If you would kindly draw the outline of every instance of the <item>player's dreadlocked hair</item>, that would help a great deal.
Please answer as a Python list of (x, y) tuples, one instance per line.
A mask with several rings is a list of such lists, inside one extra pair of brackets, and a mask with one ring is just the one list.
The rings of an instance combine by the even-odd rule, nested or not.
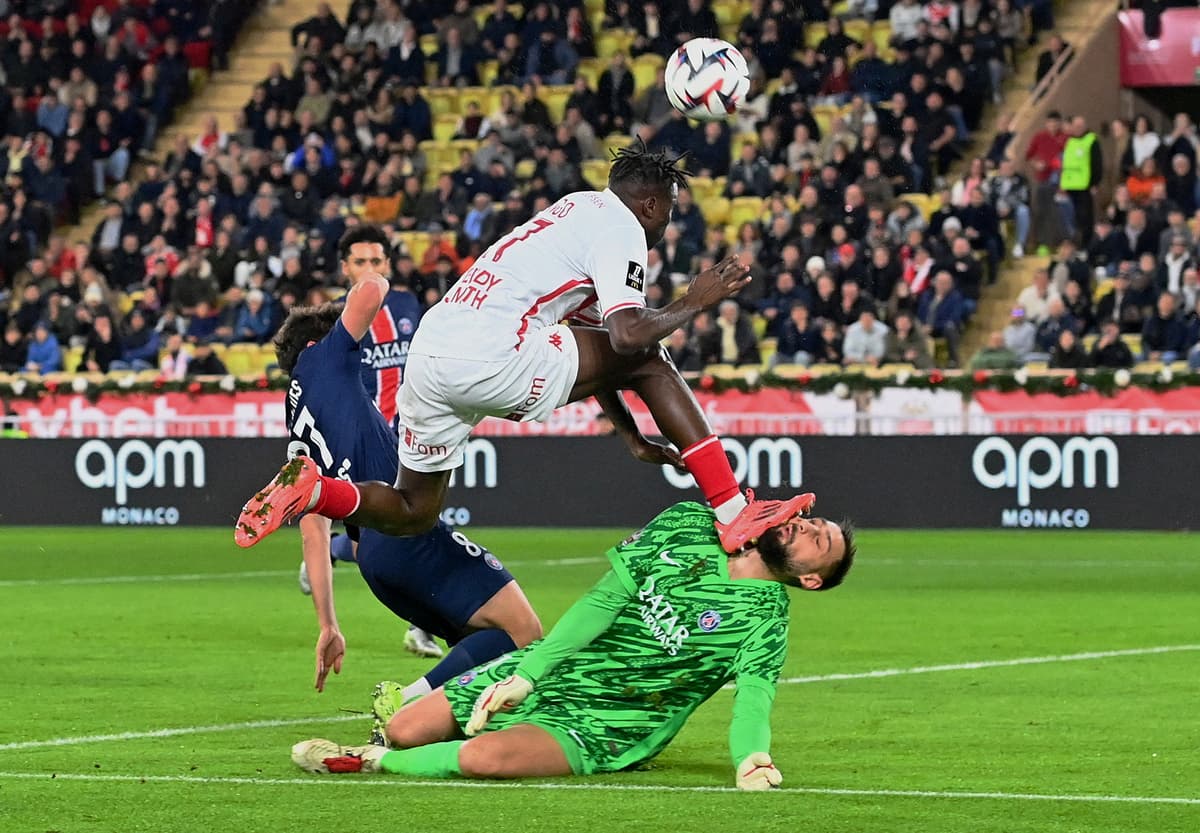
[(272, 341), (280, 369), (286, 373), (291, 374), (301, 352), (312, 342), (320, 341), (332, 330), (343, 310), (343, 304), (330, 302), (319, 306), (297, 307), (293, 308)]
[(680, 163), (685, 155), (673, 156), (666, 151), (650, 151), (642, 139), (638, 136), (631, 145), (612, 151), (613, 159), (609, 175), (609, 186), (615, 192), (622, 195), (650, 188), (677, 186), (682, 189), (688, 187), (687, 178), (690, 174)]

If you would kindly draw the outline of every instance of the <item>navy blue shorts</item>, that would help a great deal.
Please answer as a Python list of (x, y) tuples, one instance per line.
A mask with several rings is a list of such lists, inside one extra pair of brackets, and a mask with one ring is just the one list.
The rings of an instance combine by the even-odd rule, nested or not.
[(440, 523), (422, 536), (390, 537), (368, 529), (361, 530), (357, 559), (361, 574), (376, 597), (396, 615), (452, 644), (466, 635), (468, 620), (502, 588), (514, 579), (490, 551), (470, 541), (464, 533)]

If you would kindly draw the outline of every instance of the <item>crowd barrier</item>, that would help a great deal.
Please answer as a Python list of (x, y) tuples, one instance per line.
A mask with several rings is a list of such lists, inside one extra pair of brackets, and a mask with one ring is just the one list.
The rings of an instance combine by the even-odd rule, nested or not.
[[(827, 437), (739, 436), (722, 440), (742, 484), (767, 497), (812, 490), (819, 495), (818, 511), (832, 517), (848, 516), (864, 527), (927, 528), (1188, 529), (1200, 526), (1200, 471), (1190, 438), (1069, 435), (1010, 435), (935, 437)], [(230, 531), (243, 501), (270, 478), (283, 458), (286, 446), (282, 440), (185, 438), (13, 440), (0, 443), (0, 523), (7, 525), (229, 525)], [(463, 467), (455, 474), (443, 518), (456, 525), (616, 527), (634, 528), (672, 502), (700, 497), (690, 476), (638, 463), (614, 437), (517, 438), (478, 437), (471, 440)]]

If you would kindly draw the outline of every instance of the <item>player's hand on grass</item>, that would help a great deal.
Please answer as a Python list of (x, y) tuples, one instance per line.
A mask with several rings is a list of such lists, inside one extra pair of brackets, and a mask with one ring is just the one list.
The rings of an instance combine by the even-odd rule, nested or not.
[(738, 789), (750, 791), (763, 791), (778, 787), (782, 781), (782, 776), (778, 769), (773, 765), (770, 755), (764, 752), (756, 752), (746, 757), (739, 766), (737, 770), (736, 785)]
[(333, 628), (322, 628), (316, 647), (316, 668), (315, 687), (319, 692), (323, 691), (327, 675), (332, 668), (335, 674), (340, 674), (346, 647), (345, 639), (339, 631)]
[(472, 715), (465, 728), (465, 735), (474, 736), (483, 730), (493, 714), (503, 709), (511, 709), (520, 704), (533, 690), (532, 684), (520, 676), (513, 675), (489, 686), (479, 695), (473, 708)]
[(687, 293), (688, 297), (701, 308), (707, 309), (725, 299), (735, 295), (750, 282), (749, 268), (743, 264), (737, 255), (730, 255), (708, 269), (701, 272), (692, 280)]
[(686, 471), (686, 467), (680, 453), (671, 446), (650, 440), (640, 435), (626, 439), (633, 456), (640, 461), (654, 465), (669, 465), (682, 472)]

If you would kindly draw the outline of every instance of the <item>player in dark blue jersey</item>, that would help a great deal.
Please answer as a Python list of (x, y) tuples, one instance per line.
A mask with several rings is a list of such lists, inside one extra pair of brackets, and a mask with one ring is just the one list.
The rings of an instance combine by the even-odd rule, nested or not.
[[(397, 538), (362, 529), (356, 555), (362, 575), (379, 600), (399, 616), (447, 640), (453, 647), (447, 657), (425, 676), (403, 690), (405, 699), (422, 694), (476, 665), (541, 637), (541, 625), (518, 584), (491, 553), (468, 540), (464, 535), (441, 522), (426, 534)], [(310, 456), (326, 476), (393, 483), (397, 473), (397, 438), (369, 396), (361, 380), (361, 341), (381, 306), (388, 287), (385, 279), (377, 273), (360, 277), (348, 295), (345, 304), (293, 309), (274, 340), (279, 366), (291, 376), (286, 409), (291, 438), (290, 453)], [(329, 552), (331, 521), (310, 513), (300, 520), (304, 555), (320, 629), (316, 650), (316, 688), (322, 690), (329, 671), (339, 672), (346, 648), (335, 613)]]
[[(361, 343), (362, 361), (361, 370), (363, 385), (393, 431), (398, 429), (396, 395), (402, 380), (410, 342), (420, 320), (421, 306), (415, 294), (405, 287), (392, 284)], [(388, 277), (391, 263), (386, 258), (386, 238), (376, 226), (356, 225), (343, 234), (338, 243), (339, 260), (342, 273), (352, 287), (364, 276), (378, 274)], [(405, 635), (404, 647), (419, 656), (438, 658), (444, 653), (430, 633), (413, 625)], [(331, 555), (334, 560), (354, 561), (353, 545), (349, 537), (339, 534), (331, 538)], [(311, 586), (306, 567), (302, 564), (299, 581), (302, 592), (311, 594)]]

